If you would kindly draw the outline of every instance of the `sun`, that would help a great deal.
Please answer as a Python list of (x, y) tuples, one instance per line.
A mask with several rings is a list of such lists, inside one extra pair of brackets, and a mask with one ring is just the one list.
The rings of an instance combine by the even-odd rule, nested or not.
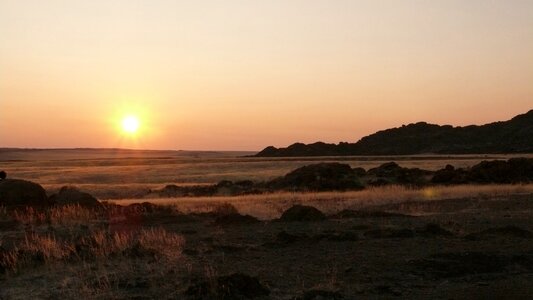
[(122, 128), (124, 132), (131, 134), (133, 134), (137, 132), (140, 126), (140, 124), (139, 119), (135, 116), (131, 115), (123, 118), (122, 123)]

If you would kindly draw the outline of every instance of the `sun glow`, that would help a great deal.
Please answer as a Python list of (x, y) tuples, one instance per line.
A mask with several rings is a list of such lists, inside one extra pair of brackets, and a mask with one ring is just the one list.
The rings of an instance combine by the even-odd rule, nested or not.
[(131, 115), (130, 116), (126, 116), (122, 121), (122, 130), (127, 133), (131, 134), (135, 134), (138, 130), (140, 125), (139, 119), (135, 116)]

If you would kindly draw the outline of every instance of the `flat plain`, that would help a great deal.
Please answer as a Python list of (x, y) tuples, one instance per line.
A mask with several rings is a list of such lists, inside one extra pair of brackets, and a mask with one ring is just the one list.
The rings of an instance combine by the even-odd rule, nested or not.
[[(96, 299), (290, 299), (383, 299), (396, 298), (419, 299), (529, 299), (533, 293), (533, 185), (467, 185), (419, 187), (390, 186), (367, 188), (361, 191), (296, 193), (282, 192), (256, 195), (164, 198), (147, 196), (143, 191), (161, 188), (168, 184), (185, 185), (212, 184), (224, 180), (266, 181), (302, 166), (319, 162), (342, 162), (354, 167), (371, 168), (393, 160), (402, 166), (436, 170), (449, 164), (459, 167), (469, 167), (483, 160), (508, 159), (508, 155), (493, 155), (365, 157), (261, 158), (243, 157), (252, 153), (97, 150), (4, 150), (0, 151), (0, 168), (6, 171), (9, 178), (20, 178), (40, 183), (50, 195), (65, 185), (73, 185), (108, 203), (104, 211), (75, 206), (52, 208), (44, 212), (0, 210), (0, 250), (4, 252), (0, 277), (0, 299), (53, 299), (78, 297)], [(320, 211), (304, 211), (291, 217), (283, 216), (294, 205), (311, 206)]]

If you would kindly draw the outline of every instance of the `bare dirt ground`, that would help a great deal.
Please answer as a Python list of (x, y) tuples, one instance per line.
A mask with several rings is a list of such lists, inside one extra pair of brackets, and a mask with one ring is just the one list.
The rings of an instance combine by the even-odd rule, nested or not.
[[(148, 252), (130, 253), (131, 249), (99, 258), (46, 257), (41, 260), (35, 258), (14, 270), (9, 270), (0, 278), (0, 298), (5, 299), (45, 299), (74, 298), (77, 294), (87, 298), (140, 299), (158, 298), (167, 299), (247, 299), (216, 293), (216, 282), (221, 276), (241, 273), (256, 278), (270, 293), (257, 299), (385, 299), (394, 298), (417, 299), (529, 299), (533, 292), (533, 195), (516, 195), (504, 197), (486, 197), (432, 201), (415, 201), (366, 207), (362, 212), (345, 211), (324, 220), (306, 221), (254, 221), (238, 218), (224, 218), (225, 212), (183, 215), (169, 212), (145, 212), (136, 219), (86, 219), (63, 215), (62, 222), (38, 225), (34, 220), (17, 220), (27, 224), (2, 224), (1, 236), (5, 249), (11, 241), (28, 244), (28, 235), (51, 236), (58, 241), (72, 241), (77, 234), (93, 235), (99, 230), (136, 234), (156, 227), (181, 238), (179, 242), (171, 244), (170, 255), (153, 255)], [(206, 295), (195, 288), (206, 282), (215, 292)], [(418, 216), (409, 216), (416, 211)]]

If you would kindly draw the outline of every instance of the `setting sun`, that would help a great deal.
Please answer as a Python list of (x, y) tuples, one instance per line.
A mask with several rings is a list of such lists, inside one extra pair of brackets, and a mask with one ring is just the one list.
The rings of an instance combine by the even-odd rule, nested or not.
[(122, 128), (124, 132), (132, 134), (137, 132), (139, 128), (140, 123), (138, 118), (135, 116), (126, 116), (122, 121)]

